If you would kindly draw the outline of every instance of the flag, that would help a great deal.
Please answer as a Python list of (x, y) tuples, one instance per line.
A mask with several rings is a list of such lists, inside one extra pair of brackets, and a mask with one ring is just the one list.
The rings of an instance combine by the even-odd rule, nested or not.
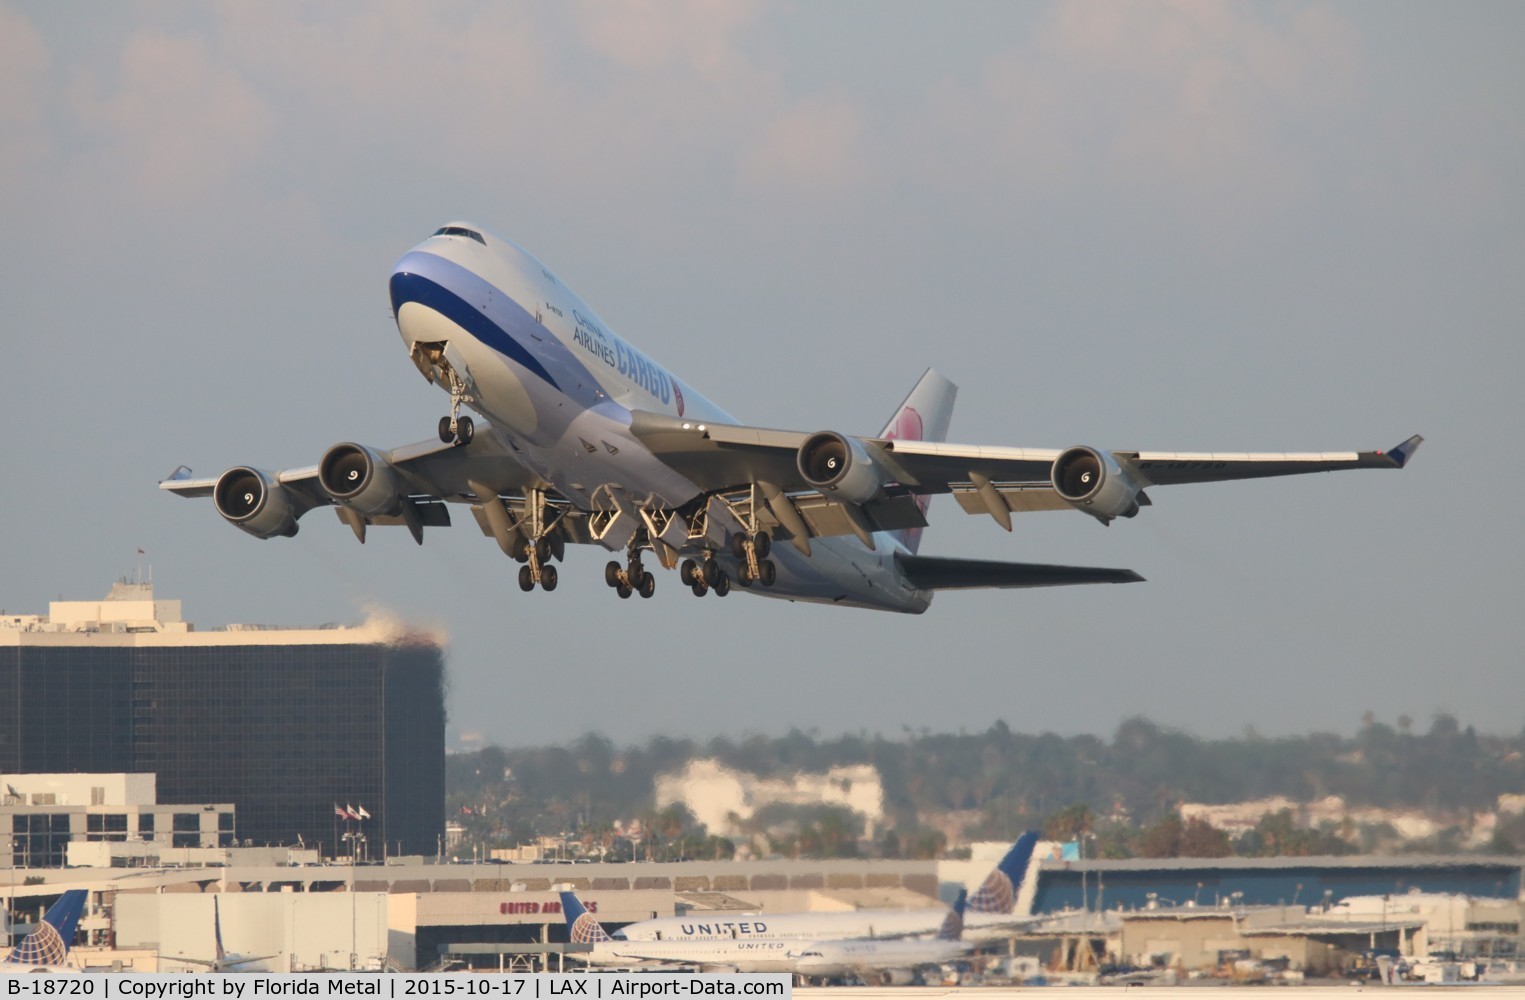
[(347, 815), (348, 819), (357, 821), (361, 818), (354, 808), (354, 807), (346, 805)]
[(363, 805), (356, 808), (356, 811), (359, 819), (367, 819), (371, 818), (371, 814), (364, 809)]
[(334, 812), (337, 817), (341, 818), (348, 819), (348, 814), (344, 808), (336, 804), (334, 806)]

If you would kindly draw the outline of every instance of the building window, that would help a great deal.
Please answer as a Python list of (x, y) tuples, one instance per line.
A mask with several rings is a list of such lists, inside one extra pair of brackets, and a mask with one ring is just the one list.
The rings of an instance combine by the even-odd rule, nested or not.
[(200, 828), (200, 815), (195, 813), (173, 813), (172, 826), (173, 831), (177, 833), (188, 832), (195, 832), (199, 834)]

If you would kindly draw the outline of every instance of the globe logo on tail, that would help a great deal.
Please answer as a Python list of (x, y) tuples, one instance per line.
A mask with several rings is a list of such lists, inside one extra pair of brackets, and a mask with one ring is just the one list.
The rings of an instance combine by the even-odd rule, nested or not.
[(39, 965), (61, 965), (65, 959), (68, 949), (60, 934), (53, 926), (45, 922), (40, 924), (12, 952), (9, 961), (20, 964)]
[(1011, 913), (1015, 906), (1015, 892), (1011, 881), (1002, 871), (996, 870), (990, 873), (977, 891), (968, 900), (967, 908), (972, 911), (983, 913)]
[(590, 913), (584, 912), (577, 917), (570, 930), (569, 937), (571, 942), (577, 944), (588, 944), (612, 940), (596, 919)]

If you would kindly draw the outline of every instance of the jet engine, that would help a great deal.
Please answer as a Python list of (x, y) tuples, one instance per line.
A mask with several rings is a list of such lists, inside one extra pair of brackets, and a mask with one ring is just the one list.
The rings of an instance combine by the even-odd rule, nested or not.
[(289, 491), (273, 479), (270, 473), (250, 467), (236, 467), (225, 472), (219, 477), (213, 491), (214, 505), (219, 514), (232, 524), (257, 538), (266, 539), (275, 536), (294, 536), (298, 530), (297, 519), (300, 513)]
[(398, 513), (401, 506), (401, 493), (395, 472), (389, 461), (370, 448), (347, 442), (332, 446), (319, 462), (319, 482), (324, 490), (336, 503), (348, 506), (364, 516), (391, 515)]
[(1077, 509), (1106, 523), (1117, 517), (1133, 517), (1138, 513), (1140, 488), (1109, 454), (1086, 446), (1075, 446), (1061, 453), (1054, 461), (1051, 472), (1053, 486), (1060, 497)]
[(874, 499), (881, 493), (885, 480), (885, 473), (869, 455), (859, 441), (831, 431), (823, 431), (810, 436), (800, 447), (797, 457), (797, 467), (804, 480), (827, 496), (852, 504), (864, 504)]
[(905, 986), (914, 984), (916, 980), (915, 972), (908, 968), (881, 969), (878, 974), (879, 984), (885, 986)]

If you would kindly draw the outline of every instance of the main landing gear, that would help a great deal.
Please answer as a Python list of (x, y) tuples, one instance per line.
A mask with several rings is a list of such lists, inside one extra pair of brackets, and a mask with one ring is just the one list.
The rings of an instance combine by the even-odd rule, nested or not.
[(713, 590), (716, 596), (725, 597), (730, 591), (730, 578), (708, 552), (701, 560), (685, 559), (680, 566), (680, 578), (684, 585), (689, 586), (695, 596), (701, 597)]
[(652, 597), (656, 588), (655, 577), (648, 571), (644, 570), (638, 550), (632, 547), (626, 567), (622, 568), (617, 561), (608, 561), (605, 571), (605, 583), (615, 591), (620, 599), (629, 599), (633, 593), (639, 593), (644, 600)]
[(771, 538), (767, 531), (760, 530), (749, 535), (740, 533), (733, 535), (730, 540), (731, 552), (741, 562), (737, 572), (739, 584), (749, 588), (755, 581), (766, 587), (772, 587), (776, 579), (776, 564), (766, 558), (771, 551)]
[(555, 590), (558, 583), (558, 572), (551, 559), (563, 559), (565, 542), (562, 536), (556, 533), (558, 518), (547, 523), (547, 506), (543, 489), (528, 489), (526, 493), (526, 517), (529, 538), (521, 534), (511, 555), (523, 564), (518, 575), (519, 587), (526, 592), (533, 590), (537, 583), (547, 592)]

